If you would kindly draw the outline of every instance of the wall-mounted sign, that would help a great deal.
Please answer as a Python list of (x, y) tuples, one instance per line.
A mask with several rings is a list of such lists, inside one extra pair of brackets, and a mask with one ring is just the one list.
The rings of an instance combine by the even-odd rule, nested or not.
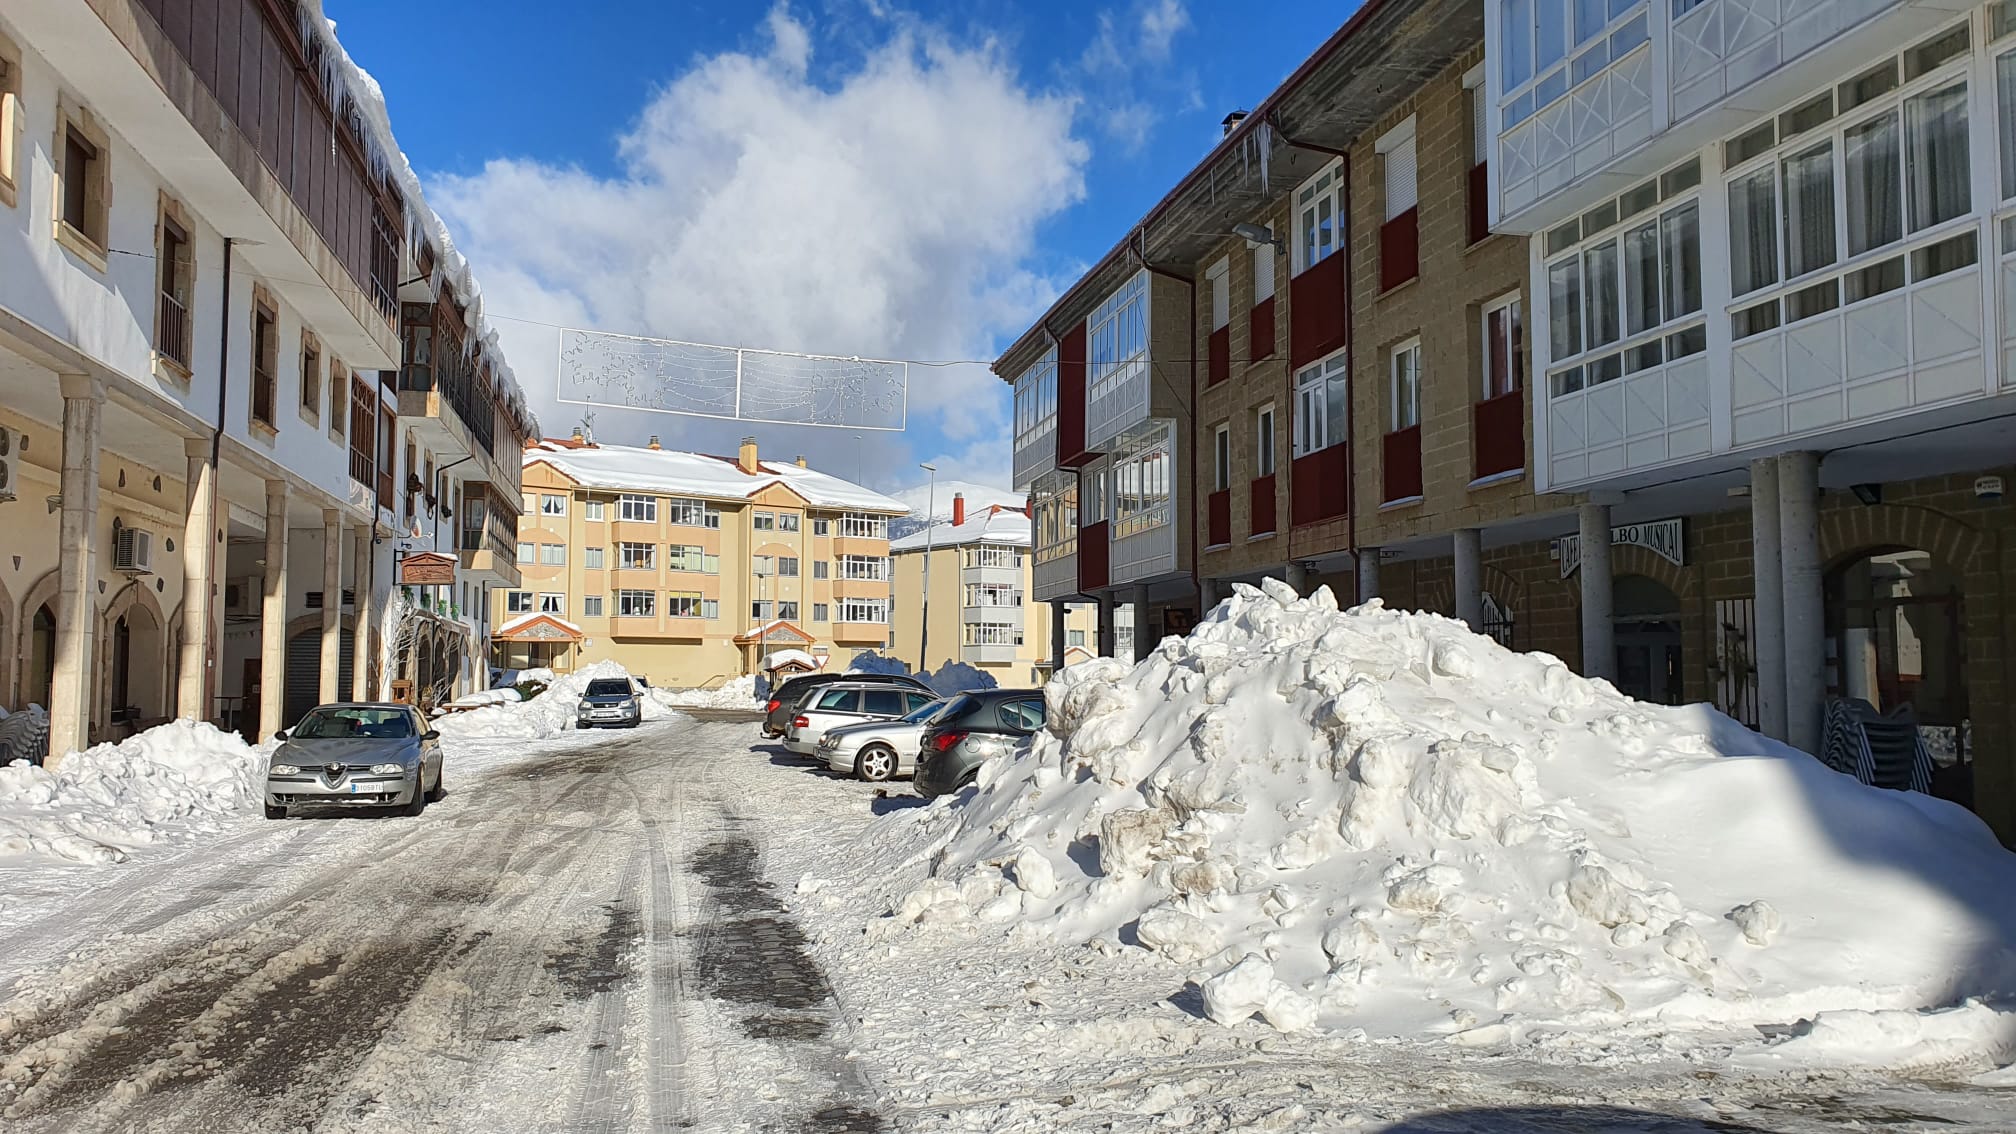
[[(1616, 526), (1611, 529), (1611, 546), (1635, 546), (1642, 547), (1677, 566), (1685, 566), (1683, 521), (1678, 517), (1663, 520)], [(1580, 563), (1579, 535), (1563, 537), (1552, 542), (1552, 557), (1559, 561), (1560, 577), (1565, 579), (1578, 570)]]
[(453, 585), (456, 580), (456, 572), (459, 565), (456, 557), (438, 553), (424, 552), (407, 556), (400, 560), (398, 576), (400, 585)]

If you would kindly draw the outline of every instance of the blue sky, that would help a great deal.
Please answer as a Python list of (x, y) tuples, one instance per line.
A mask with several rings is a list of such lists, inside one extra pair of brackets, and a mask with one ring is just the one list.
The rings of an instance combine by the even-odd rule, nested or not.
[[(790, 3), (431, 3), (324, 0), (346, 48), (383, 86), (399, 140), (467, 254), (547, 433), (564, 433), (581, 411), (552, 402), (553, 323), (712, 342), (896, 358), (992, 357), (1207, 151), (1227, 110), (1254, 105), (1345, 19), (1352, 6), (1303, 0), (1260, 4), (1167, 0), (893, 3), (865, 0)], [(725, 452), (752, 430), (771, 454), (807, 453), (819, 464), (889, 489), (916, 481), (920, 459), (974, 481), (1006, 482), (1007, 388), (976, 369), (912, 370), (909, 428), (903, 435), (849, 434), (602, 410), (595, 419), (599, 437), (632, 443), (659, 432), (667, 443)]]

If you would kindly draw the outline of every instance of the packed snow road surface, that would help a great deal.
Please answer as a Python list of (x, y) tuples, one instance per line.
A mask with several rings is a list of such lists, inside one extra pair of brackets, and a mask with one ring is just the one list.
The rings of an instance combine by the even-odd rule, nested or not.
[(880, 1129), (827, 984), (779, 897), (761, 877), (759, 838), (734, 813), (746, 805), (719, 754), (747, 756), (747, 723), (675, 723), (530, 745), (510, 760), (458, 779), (451, 753), (447, 799), (419, 819), (309, 819), (249, 825), (204, 848), (138, 867), (3, 941), (0, 1012), (0, 1126), (12, 1131), (397, 1131), (448, 1125), (461, 1130)]

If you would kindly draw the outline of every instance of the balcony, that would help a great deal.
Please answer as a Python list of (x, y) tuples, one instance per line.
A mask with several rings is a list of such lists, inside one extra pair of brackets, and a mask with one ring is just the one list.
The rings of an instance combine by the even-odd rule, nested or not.
[(1473, 404), (1472, 438), (1473, 442), (1473, 478), (1479, 480), (1524, 469), (1525, 459), (1525, 407), (1523, 390), (1514, 390)]
[(1230, 345), (1230, 324), (1209, 332), (1207, 343), (1207, 386), (1215, 386), (1229, 379), (1231, 372)]
[(1229, 489), (1212, 492), (1207, 499), (1208, 523), (1207, 547), (1221, 547), (1231, 544), (1231, 511), (1230, 504), (1231, 494)]
[(1275, 300), (1271, 295), (1251, 308), (1248, 318), (1249, 324), (1249, 362), (1256, 361), (1272, 357), (1276, 349)]
[(987, 645), (963, 645), (961, 651), (961, 660), (967, 664), (976, 666), (989, 665), (1008, 665), (1017, 662), (1022, 647), (1011, 645), (989, 644)]
[(1349, 447), (1341, 443), (1295, 458), (1291, 471), (1291, 525), (1298, 527), (1345, 515), (1349, 509), (1350, 489)]
[(1079, 593), (1077, 553), (1073, 550), (1055, 554), (1047, 559), (1039, 559), (1033, 564), (1030, 597), (1034, 601), (1052, 601)]
[(1421, 427), (1416, 425), (1385, 434), (1382, 443), (1383, 500), (1389, 504), (1419, 499), (1423, 494)]
[(837, 622), (833, 624), (832, 638), (836, 645), (872, 646), (886, 646), (889, 636), (889, 627), (887, 623)]
[(1057, 419), (1055, 415), (1040, 422), (1027, 434), (1017, 434), (1014, 440), (1011, 472), (1013, 485), (1019, 491), (1026, 491), (1030, 485), (1056, 468), (1058, 447)]
[(1380, 289), (1383, 293), (1418, 278), (1419, 273), (1419, 207), (1411, 208), (1382, 225), (1380, 235)]
[(1249, 538), (1275, 534), (1278, 527), (1276, 492), (1276, 475), (1270, 474), (1253, 480), (1250, 484), (1249, 521)]
[(1324, 357), (1347, 345), (1349, 332), (1349, 305), (1346, 286), (1346, 251), (1326, 257), (1290, 280), (1290, 364), (1299, 367)]

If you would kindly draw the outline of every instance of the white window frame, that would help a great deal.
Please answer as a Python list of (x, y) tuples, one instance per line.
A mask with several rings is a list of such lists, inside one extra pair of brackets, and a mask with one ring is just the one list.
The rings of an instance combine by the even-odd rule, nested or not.
[(811, 577), (815, 580), (825, 580), (830, 578), (830, 561), (823, 559), (816, 559), (811, 562), (812, 572)]
[(1206, 279), (1211, 307), (1210, 314), (1210, 330), (1214, 332), (1229, 326), (1231, 314), (1230, 285), (1230, 258), (1221, 258), (1206, 270)]
[(656, 618), (657, 596), (654, 590), (618, 589), (618, 617), (641, 617)]
[(1057, 349), (1054, 343), (1016, 379), (1013, 388), (1015, 443), (1018, 449), (1025, 448), (1054, 432), (1058, 402)]
[(1128, 443), (1116, 453), (1112, 472), (1113, 496), (1112, 500), (1113, 538), (1124, 538), (1168, 524), (1172, 521), (1176, 458), (1173, 430), (1165, 426), (1143, 438)]
[[(1485, 304), (1480, 313), (1480, 385), (1477, 399), (1484, 401), (1520, 390), (1524, 387), (1525, 366), (1522, 349), (1525, 339), (1525, 316), (1522, 293), (1515, 291)], [(1498, 376), (1493, 365), (1492, 316), (1511, 311), (1509, 326), (1517, 332), (1508, 336), (1506, 358), (1511, 372), (1509, 376)]]
[(839, 609), (837, 621), (853, 624), (886, 624), (889, 619), (889, 604), (887, 599), (871, 598), (840, 598), (838, 602)]
[(1143, 269), (1118, 288), (1089, 315), (1086, 321), (1087, 365), (1087, 401), (1089, 405), (1146, 369), (1150, 348), (1150, 310), (1149, 273)]
[(606, 518), (606, 504), (602, 501), (589, 500), (584, 502), (584, 520), (590, 522), (603, 522)]
[(567, 615), (566, 593), (542, 592), (537, 595), (537, 607), (538, 613), (555, 615), (563, 618)]
[(842, 535), (851, 538), (888, 539), (889, 517), (881, 515), (849, 512), (842, 515)]
[(815, 518), (812, 522), (812, 534), (816, 537), (827, 537), (830, 533), (830, 520), (825, 518)]
[(1471, 132), (1471, 167), (1487, 164), (1494, 146), (1489, 123), (1489, 96), (1486, 86), (1487, 72), (1485, 63), (1479, 63), (1463, 76), (1462, 85), (1466, 94), (1468, 115)]
[(1375, 152), (1381, 157), (1382, 201), (1385, 221), (1391, 222), (1419, 205), (1419, 175), (1416, 119), (1411, 114), (1407, 119), (1390, 130), (1375, 143)]
[(994, 544), (976, 544), (963, 549), (962, 566), (972, 568), (1015, 568), (1020, 566), (1018, 548)]
[(705, 596), (696, 591), (668, 591), (665, 596), (667, 617), (698, 619), (704, 617)]
[(667, 499), (667, 523), (671, 526), (700, 527), (718, 527), (718, 514), (710, 509), (703, 501), (689, 498), (673, 497)]
[(567, 495), (541, 493), (540, 498), (540, 514), (544, 516), (567, 516)]
[(618, 568), (622, 570), (657, 570), (656, 554), (657, 545), (647, 542), (621, 541), (618, 545)]
[(539, 548), (539, 566), (565, 566), (567, 545), (563, 543), (540, 543)]
[(800, 558), (795, 556), (781, 556), (776, 559), (779, 578), (796, 578), (800, 576)]
[(768, 511), (753, 511), (751, 522), (753, 531), (776, 531), (776, 514)]
[(604, 597), (600, 595), (584, 595), (582, 602), (582, 617), (587, 618), (600, 618), (604, 616)]
[[(1332, 353), (1300, 370), (1296, 377), (1293, 455), (1299, 458), (1345, 442), (1348, 438), (1349, 404), (1349, 370), (1348, 347)], [(1341, 398), (1341, 404), (1333, 404), (1333, 398)], [(1341, 419), (1332, 421), (1333, 413)]]
[(811, 606), (811, 616), (810, 621), (814, 624), (830, 623), (830, 604), (823, 602), (814, 602)]
[(855, 555), (849, 554), (839, 560), (840, 578), (848, 580), (887, 581), (891, 578), (890, 559), (886, 557)]
[(1040, 479), (1032, 489), (1030, 497), (1033, 514), (1034, 556), (1036, 563), (1047, 563), (1076, 553), (1080, 524), (1078, 505), (1079, 489), (1077, 479), (1067, 472)]
[(518, 541), (516, 562), (522, 565), (535, 565), (537, 560), (537, 546), (536, 541)]
[(1221, 423), (1214, 428), (1213, 437), (1213, 492), (1229, 491), (1231, 484), (1231, 456), (1230, 427), (1229, 423)]
[(794, 512), (779, 512), (778, 517), (778, 532), (799, 533), (801, 529), (801, 515)]
[(507, 615), (516, 616), (534, 613), (535, 607), (533, 591), (525, 590), (510, 590), (505, 592), (505, 607)]
[(657, 523), (657, 497), (633, 494), (623, 494), (618, 497), (618, 519), (622, 521)]
[(1264, 404), (1255, 411), (1254, 418), (1256, 449), (1255, 479), (1275, 475), (1278, 470), (1278, 416), (1275, 403), (1269, 402)]
[(1080, 484), (1080, 501), (1081, 527), (1087, 527), (1104, 521), (1108, 518), (1109, 501), (1107, 492), (1108, 480), (1108, 468), (1102, 465), (1082, 474)]
[(1389, 434), (1421, 425), (1422, 341), (1417, 337), (1395, 346), (1389, 356)]
[(1299, 275), (1318, 263), (1343, 250), (1347, 228), (1344, 200), (1346, 187), (1341, 158), (1335, 158), (1320, 168), (1296, 189), (1294, 199), (1293, 275)]
[(602, 547), (584, 547), (584, 560), (583, 567), (587, 570), (604, 570), (604, 554), (606, 550)]
[[(1590, 3), (1578, 12), (1577, 0), (1501, 0), (1495, 53), (1502, 118), (1501, 130), (1507, 130), (1563, 97), (1571, 90), (1649, 43), (1650, 3), (1635, 3), (1620, 9), (1601, 3)], [(1543, 10), (1559, 16), (1559, 37), (1550, 45), (1537, 17)], [(1699, 5), (1700, 0), (1673, 0), (1672, 19)]]

